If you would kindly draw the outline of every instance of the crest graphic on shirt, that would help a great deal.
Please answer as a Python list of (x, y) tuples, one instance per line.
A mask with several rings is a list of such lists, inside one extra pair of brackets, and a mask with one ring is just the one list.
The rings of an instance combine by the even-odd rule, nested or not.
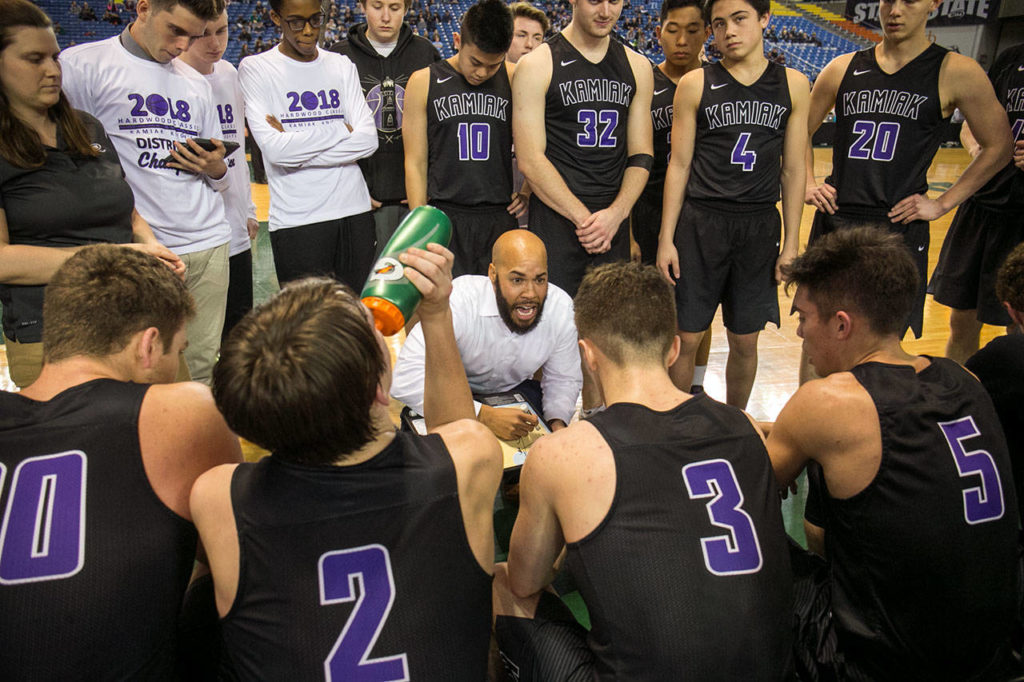
[(389, 76), (373, 86), (366, 94), (366, 102), (371, 111), (377, 128), (379, 132), (389, 137), (389, 141), (400, 139), (403, 116), (405, 88)]

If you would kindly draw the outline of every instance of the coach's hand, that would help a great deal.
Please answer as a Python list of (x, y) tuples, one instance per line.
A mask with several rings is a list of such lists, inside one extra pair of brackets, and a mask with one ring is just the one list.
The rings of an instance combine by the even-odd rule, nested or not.
[(525, 437), (531, 432), (538, 422), (538, 418), (534, 415), (526, 413), (517, 408), (498, 408), (482, 405), (478, 416), (480, 422), (489, 428), (499, 439), (507, 441)]
[(427, 250), (416, 248), (409, 248), (399, 255), (399, 261), (406, 266), (405, 275), (422, 294), (422, 299), (417, 309), (417, 314), (421, 320), (425, 321), (435, 316), (449, 314), (449, 298), (452, 288), (452, 266), (454, 258), (453, 253), (443, 246), (431, 243), (427, 245)]
[(837, 192), (835, 188), (826, 182), (820, 185), (812, 184), (807, 185), (805, 193), (805, 203), (813, 206), (817, 209), (831, 215), (835, 213), (838, 208), (837, 199)]
[(670, 243), (663, 243), (659, 241), (656, 259), (657, 266), (662, 275), (669, 283), (674, 285), (680, 276), (678, 252), (674, 244)]
[(588, 253), (594, 254), (606, 253), (610, 248), (611, 243), (621, 224), (625, 220), (626, 216), (612, 206), (606, 208), (593, 213), (576, 228), (576, 235), (580, 243)]
[(937, 200), (931, 199), (922, 193), (906, 197), (899, 202), (889, 211), (888, 216), (893, 223), (900, 223), (907, 224), (915, 220), (922, 220), (931, 221), (944, 215), (947, 211)]
[(163, 245), (155, 242), (149, 242), (145, 243), (138, 242), (134, 243), (123, 244), (125, 247), (134, 249), (148, 254), (157, 258), (169, 268), (179, 279), (184, 280), (186, 271), (186, 266), (179, 256)]
[(227, 166), (223, 161), (225, 154), (225, 146), (219, 139), (210, 138), (215, 148), (213, 151), (206, 151), (192, 139), (188, 139), (185, 144), (174, 142), (175, 147), (170, 154), (176, 161), (166, 164), (170, 167), (194, 173), (206, 175), (213, 179), (220, 179), (227, 173)]
[(511, 196), (511, 202), (506, 208), (507, 212), (514, 217), (519, 218), (525, 213), (528, 205), (528, 196), (520, 192), (513, 192)]

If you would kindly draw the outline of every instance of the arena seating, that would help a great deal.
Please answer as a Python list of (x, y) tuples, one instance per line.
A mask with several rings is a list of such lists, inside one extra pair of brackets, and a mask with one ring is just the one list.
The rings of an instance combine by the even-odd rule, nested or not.
[[(821, 44), (766, 39), (766, 52), (774, 50), (784, 56), (786, 65), (800, 70), (813, 80), (824, 66), (836, 55), (859, 49), (881, 39), (878, 35), (812, 3), (798, 2), (791, 4), (773, 1), (770, 27), (777, 36), (787, 29), (815, 36)], [(38, 4), (60, 25), (59, 41), (62, 47), (105, 38), (120, 32), (133, 15), (120, 4), (113, 6), (124, 23), (120, 26), (101, 21), (83, 21), (69, 11), (69, 0), (38, 0)], [(242, 45), (238, 38), (237, 22), (250, 20), (266, 0), (232, 2), (228, 8), (232, 36), (225, 57), (236, 65), (241, 57)], [(473, 0), (455, 0), (449, 3), (432, 3), (428, 6), (440, 14), (440, 7), (448, 8), (454, 18), (450, 21), (438, 21), (436, 26), (443, 56), (450, 56), (453, 52), (453, 35), (458, 29), (457, 18), (471, 5)], [(660, 8), (660, 0), (633, 0), (624, 8), (620, 26), (631, 18), (636, 18), (641, 28), (638, 34), (650, 38), (654, 31), (643, 29), (644, 24), (655, 22)], [(253, 51), (257, 40), (262, 40), (265, 45), (272, 45), (278, 40), (278, 32), (275, 26), (265, 27), (258, 19), (251, 22), (249, 50)], [(661, 48), (650, 39), (638, 48), (654, 62), (662, 60)], [(340, 9), (349, 6), (356, 10), (356, 0), (334, 0)], [(414, 16), (425, 3), (415, 2), (410, 16)], [(621, 31), (618, 38), (628, 43), (626, 31)], [(104, 8), (97, 5), (94, 9), (102, 16)]]

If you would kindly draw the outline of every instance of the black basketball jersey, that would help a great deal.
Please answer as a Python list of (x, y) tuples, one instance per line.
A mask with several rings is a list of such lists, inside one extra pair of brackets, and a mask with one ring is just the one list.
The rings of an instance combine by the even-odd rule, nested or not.
[(782, 680), (790, 662), (792, 578), (786, 537), (780, 512), (777, 485), (764, 444), (743, 412), (699, 395), (667, 412), (655, 412), (636, 404), (615, 404), (590, 419), (611, 448), (615, 461), (617, 491), (607, 516), (589, 536), (568, 545), (567, 566), (578, 584), (593, 623), (588, 642), (596, 657), (599, 680)]
[(546, 155), (575, 195), (592, 199), (613, 199), (619, 190), (627, 161), (627, 128), (628, 110), (636, 91), (635, 79), (623, 45), (610, 39), (605, 57), (597, 65), (589, 61), (560, 33), (549, 39), (552, 62), (552, 74), (545, 101), (546, 137)]
[(100, 379), (70, 388), (46, 402), (37, 402), (12, 393), (0, 392), (0, 500), (4, 520), (0, 536), (0, 642), (0, 678), (15, 680), (157, 680), (174, 678), (176, 621), (195, 558), (196, 532), (193, 525), (167, 508), (152, 489), (142, 463), (138, 430), (139, 409), (148, 386)]
[(781, 161), (785, 129), (791, 110), (786, 68), (770, 61), (758, 81), (749, 86), (739, 83), (720, 62), (704, 66), (704, 87), (697, 113), (697, 127), (691, 172), (686, 191), (687, 199), (721, 200), (764, 207), (774, 206), (780, 195)]
[(269, 457), (256, 464), (241, 464), (234, 473), (231, 489), (241, 553), (238, 591), (234, 605), (222, 621), (226, 664), (239, 679), (416, 680), (484, 680), (491, 624), (491, 579), (475, 561), (463, 524), (453, 463), (439, 435), (421, 437), (399, 432), (392, 443), (372, 459), (353, 466), (301, 466)]
[[(989, 72), (997, 97), (1006, 110), (1014, 142), (1024, 139), (1024, 44), (1008, 48), (999, 57)], [(1024, 209), (1024, 172), (1017, 168), (1011, 161), (975, 194), (974, 200), (991, 209), (1010, 211), (1019, 211)]]
[(508, 206), (512, 191), (512, 132), (511, 89), (507, 70), (503, 64), (490, 79), (474, 87), (445, 59), (430, 65), (427, 105), (428, 177), (427, 193), (431, 200), (468, 206), (490, 205)]
[(652, 112), (654, 161), (643, 195), (650, 200), (660, 202), (663, 195), (664, 182), (669, 159), (673, 118), (673, 102), (677, 85), (657, 66), (653, 66), (654, 82), (652, 104)]
[(826, 547), (832, 581), (832, 606), (839, 646), (852, 679), (889, 680), (965, 680), (983, 672), (1009, 638), (1013, 621), (1016, 589), (1017, 508), (1006, 444), (992, 403), (981, 384), (953, 361), (933, 357), (932, 364), (916, 374), (913, 367), (866, 362), (851, 371), (875, 402), (881, 428), (882, 460), (876, 477), (863, 491), (848, 499), (833, 499), (820, 479)]
[(939, 91), (939, 70), (948, 50), (934, 44), (894, 74), (884, 73), (877, 64), (874, 47), (855, 53), (839, 86), (835, 104), (836, 125), (833, 143), (833, 171), (826, 181), (837, 189), (839, 214), (884, 218), (892, 207), (907, 196), (927, 192), (928, 187), (926, 174), (949, 123), (949, 117), (943, 117)]

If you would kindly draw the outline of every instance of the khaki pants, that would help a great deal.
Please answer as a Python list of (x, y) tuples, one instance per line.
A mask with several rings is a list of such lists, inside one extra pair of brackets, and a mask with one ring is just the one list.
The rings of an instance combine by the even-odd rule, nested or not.
[(42, 342), (26, 343), (21, 343), (5, 338), (8, 366), (11, 379), (19, 388), (25, 388), (38, 378), (43, 364), (42, 355)]
[(229, 243), (211, 249), (180, 255), (186, 266), (185, 284), (195, 300), (196, 314), (186, 327), (188, 345), (184, 354), (192, 380), (206, 384), (210, 383), (212, 368), (218, 355), (225, 315), (227, 292), (229, 281)]

